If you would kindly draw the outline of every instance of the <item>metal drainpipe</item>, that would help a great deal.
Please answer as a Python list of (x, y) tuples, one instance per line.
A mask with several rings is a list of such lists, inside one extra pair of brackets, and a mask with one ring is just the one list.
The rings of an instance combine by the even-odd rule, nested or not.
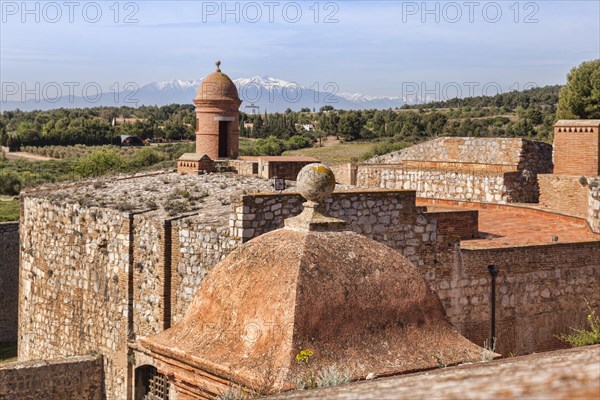
[(490, 265), (487, 267), (491, 277), (491, 293), (490, 297), (491, 315), (490, 329), (489, 338), (489, 342), (490, 350), (495, 351), (496, 329), (496, 280), (498, 273), (498, 269), (496, 265)]

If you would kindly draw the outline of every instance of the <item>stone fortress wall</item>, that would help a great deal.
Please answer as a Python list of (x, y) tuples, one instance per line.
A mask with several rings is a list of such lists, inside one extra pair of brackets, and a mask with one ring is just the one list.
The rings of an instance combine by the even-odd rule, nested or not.
[[(436, 221), (428, 216), (423, 207), (415, 207), (415, 193), (411, 191), (378, 190), (374, 191), (357, 191), (337, 192), (323, 202), (328, 215), (344, 220), (348, 223), (348, 229), (385, 244), (401, 252), (416, 265), (424, 266), (424, 254), (432, 252), (437, 239)], [(245, 241), (269, 231), (283, 227), (284, 220), (301, 212), (304, 199), (298, 193), (282, 194), (258, 194), (239, 196), (234, 202), (235, 212), (230, 221), (235, 234)]]
[(448, 163), (476, 164), (492, 166), (496, 165), (519, 166), (523, 169), (528, 169), (536, 171), (552, 169), (552, 145), (520, 138), (488, 138), (466, 137), (441, 137), (395, 152), (372, 158), (366, 163), (383, 164), (390, 164), (405, 161), (426, 161)]
[(19, 271), (19, 222), (10, 222), (8, 223), (0, 223), (0, 329), (0, 343), (8, 343), (17, 342), (18, 291)]
[(106, 383), (106, 390), (117, 398), (126, 398), (127, 350), (127, 339), (132, 331), (130, 317), (130, 276), (132, 256), (133, 216), (116, 210), (82, 207), (77, 204), (52, 202), (46, 199), (24, 197), (22, 206), (24, 211), (21, 223), (21, 252), (18, 355), (20, 361), (53, 359), (96, 352), (104, 354), (105, 374), (112, 377)]
[[(224, 257), (244, 240), (250, 239), (244, 225), (263, 222), (264, 213), (294, 215), (300, 212), (301, 198), (297, 195), (258, 195), (256, 199), (246, 196), (214, 214), (169, 217), (151, 212), (128, 212), (94, 207), (88, 208), (70, 203), (54, 202), (43, 197), (26, 197), (23, 202), (21, 291), (19, 334), (19, 360), (51, 359), (96, 351), (104, 355), (105, 374), (112, 377), (107, 383), (108, 398), (125, 398), (128, 378), (128, 341), (139, 335), (149, 335), (164, 330), (183, 316), (204, 276)], [(435, 243), (435, 225), (414, 211), (414, 193), (383, 192), (343, 194), (329, 208), (338, 210), (336, 214), (353, 213), (352, 229), (371, 236), (385, 238), (419, 264), (423, 245)], [(397, 233), (388, 238), (383, 232), (393, 224)], [(255, 228), (254, 237), (270, 228), (263, 225)], [(244, 211), (251, 204), (259, 205), (268, 196), (260, 207)], [(276, 219), (282, 226), (283, 218)]]
[[(127, 398), (127, 389), (132, 387), (132, 365), (136, 365), (135, 338), (166, 330), (183, 317), (203, 279), (216, 264), (240, 244), (263, 233), (282, 227), (285, 218), (299, 214), (303, 199), (291, 189), (283, 193), (265, 193), (271, 186), (264, 180), (221, 174), (187, 177), (174, 174), (156, 174), (151, 177), (135, 177), (111, 183), (102, 190), (71, 188), (68, 200), (55, 193), (26, 195), (22, 199), (19, 325), (19, 360), (54, 359), (97, 352), (103, 355), (107, 399)], [(399, 250), (420, 268), (431, 287), (438, 293), (449, 319), (463, 335), (481, 346), (488, 337), (490, 316), (490, 277), (486, 267), (492, 263), (501, 267), (498, 279), (497, 352), (523, 354), (562, 347), (555, 336), (585, 325), (585, 300), (595, 309), (600, 309), (600, 293), (596, 290), (600, 280), (600, 241), (478, 249), (461, 247), (459, 238), (469, 238), (477, 229), (477, 214), (467, 211), (460, 214), (441, 213), (415, 206), (416, 197), (498, 203), (536, 200), (538, 196), (538, 174), (552, 171), (549, 145), (520, 139), (442, 138), (362, 164), (338, 166), (338, 181), (376, 188), (337, 192), (324, 204), (330, 215), (346, 220), (350, 229)], [(586, 185), (587, 206), (581, 201), (564, 202), (588, 220), (589, 225), (600, 233), (600, 185), (597, 178), (589, 178)], [(122, 199), (136, 199), (137, 207), (126, 207)], [(558, 176), (556, 192), (566, 187)], [(166, 198), (163, 209), (154, 205)], [(564, 184), (573, 185), (571, 176)]]
[(0, 364), (0, 398), (5, 399), (33, 400), (48, 399), (74, 399), (101, 400), (105, 399), (103, 365), (101, 357), (89, 355), (43, 361), (35, 361)]
[(341, 183), (351, 183), (359, 186), (416, 190), (419, 197), (478, 202), (513, 203), (517, 202), (530, 203), (537, 202), (539, 197), (537, 174), (552, 172), (552, 145), (520, 138), (481, 138), (443, 137), (410, 147), (406, 149), (373, 158), (362, 164), (339, 166), (335, 169), (343, 173), (339, 177)]
[(540, 189), (540, 204), (547, 208), (563, 214), (576, 216), (582, 218), (587, 218), (588, 214), (590, 189), (587, 183), (587, 177), (584, 182), (581, 176), (573, 176), (549, 174), (542, 174), (538, 176)]
[(434, 270), (432, 285), (442, 301), (450, 321), (464, 336), (482, 346), (489, 336), (491, 279), (487, 269), (487, 265), (496, 265), (500, 268), (497, 280), (497, 340), (496, 351), (506, 356), (510, 354), (520, 355), (556, 349), (565, 346), (555, 337), (560, 334), (572, 332), (572, 328), (587, 327), (585, 319), (587, 314), (586, 300), (594, 310), (600, 310), (600, 294), (597, 289), (600, 284), (600, 241), (589, 242), (503, 248), (477, 249), (460, 249), (451, 253), (448, 258), (432, 265)]
[[(137, 336), (161, 332), (182, 318), (204, 277), (220, 260), (241, 243), (283, 225), (283, 219), (300, 213), (302, 200), (296, 193), (250, 194), (234, 196), (229, 204), (209, 212), (169, 216), (153, 211), (130, 212), (51, 201), (41, 196), (24, 198), (21, 286), (19, 356), (21, 360), (51, 359), (97, 351), (104, 356), (107, 398), (124, 399), (130, 378), (128, 367), (131, 341)], [(491, 262), (501, 265), (498, 302), (507, 306), (498, 316), (498, 351), (522, 354), (560, 347), (554, 336), (567, 331), (570, 326), (582, 326), (585, 310), (581, 306), (585, 297), (594, 308), (600, 305), (597, 292), (600, 252), (598, 243), (524, 247), (516, 249), (461, 250), (457, 237), (441, 232), (434, 217), (416, 205), (413, 191), (378, 190), (335, 193), (326, 206), (332, 215), (347, 220), (351, 229), (398, 249), (416, 264), (442, 300), (451, 322), (468, 338), (481, 345), (488, 335), (490, 278), (486, 268)], [(536, 323), (515, 323), (532, 320)]]

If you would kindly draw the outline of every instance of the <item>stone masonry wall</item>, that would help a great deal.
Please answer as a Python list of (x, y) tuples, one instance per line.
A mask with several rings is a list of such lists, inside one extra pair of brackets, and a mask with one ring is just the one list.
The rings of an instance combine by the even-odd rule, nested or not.
[(552, 173), (554, 168), (553, 161), (553, 146), (547, 143), (522, 139), (522, 148), (518, 165), (518, 170), (527, 171), (534, 174), (539, 174)]
[(552, 172), (552, 146), (546, 143), (514, 138), (449, 138), (440, 138), (368, 160), (366, 164), (362, 164), (357, 167), (356, 185), (361, 186), (389, 188), (399, 188), (417, 190), (419, 197), (502, 203), (515, 202), (538, 203), (539, 193), (537, 174)]
[(357, 178), (357, 186), (393, 189), (416, 190), (419, 197), (478, 202), (492, 202), (496, 203), (525, 202), (536, 197), (535, 189), (530, 185), (518, 179), (518, 173), (512, 172), (486, 171), (458, 171), (427, 167), (417, 168), (410, 167), (406, 168), (400, 165), (375, 165), (363, 164), (358, 167)]
[(271, 179), (276, 177), (295, 181), (298, 174), (304, 166), (316, 161), (278, 161), (268, 158), (258, 157), (258, 175), (264, 179)]
[(597, 178), (588, 180), (589, 194), (588, 203), (589, 205), (587, 219), (591, 229), (596, 233), (600, 233), (600, 178)]
[(336, 178), (336, 182), (340, 184), (351, 185), (356, 185), (356, 179), (357, 163), (341, 163), (339, 164), (330, 165), (330, 166)]
[(0, 343), (7, 342), (17, 342), (18, 311), (18, 291), (19, 269), (19, 222), (10, 222), (8, 223), (0, 223), (0, 329)]
[(80, 356), (48, 361), (29, 361), (0, 364), (0, 398), (7, 400), (59, 400), (72, 399), (101, 400), (105, 399), (103, 387), (104, 379), (102, 358), (97, 356)]
[(172, 270), (171, 293), (172, 323), (176, 323), (182, 318), (193, 299), (197, 289), (207, 273), (222, 259), (241, 243), (241, 239), (230, 236), (229, 219), (228, 215), (195, 216), (174, 221), (172, 227)]
[(161, 332), (165, 326), (165, 295), (164, 291), (165, 283), (165, 226), (162, 220), (146, 214), (134, 215), (133, 250), (133, 331), (137, 335), (149, 335)]
[(112, 378), (107, 380), (106, 388), (108, 400), (126, 398), (127, 352), (126, 340), (131, 328), (127, 317), (131, 314), (129, 298), (130, 242), (130, 218), (128, 214), (113, 210), (81, 207), (77, 204), (53, 203), (45, 199), (25, 198), (21, 223), (21, 255), (18, 353), (21, 361), (42, 359), (47, 360), (74, 355), (83, 355), (94, 351), (104, 355), (105, 374)]
[(565, 346), (555, 338), (559, 334), (572, 332), (571, 328), (587, 328), (585, 321), (587, 310), (586, 300), (595, 310), (600, 310), (600, 293), (597, 289), (600, 284), (600, 242), (591, 242), (477, 250), (462, 250), (450, 253), (448, 258), (434, 266), (433, 278), (430, 282), (440, 297), (450, 320), (462, 334), (480, 346), (489, 336), (490, 307), (489, 298), (491, 280), (486, 266), (493, 264), (498, 265), (499, 273), (497, 281), (497, 352), (504, 354), (522, 354), (545, 351)]
[(373, 158), (367, 161), (368, 163), (383, 164), (397, 163), (403, 161), (423, 161), (484, 164), (503, 165), (519, 165), (533, 169), (540, 172), (552, 172), (552, 145), (540, 142), (535, 142), (519, 138), (487, 138), (465, 137), (443, 137), (429, 141), (395, 152)]
[[(349, 229), (399, 250), (417, 266), (423, 266), (425, 253), (432, 253), (437, 239), (436, 222), (428, 217), (423, 208), (415, 207), (415, 193), (410, 191), (384, 190), (382, 191), (361, 191), (337, 192), (325, 201), (325, 207), (329, 215), (347, 221)], [(236, 212), (231, 222), (234, 237), (241, 237), (245, 241), (264, 233), (283, 227), (284, 220), (301, 212), (303, 199), (299, 194), (288, 194), (276, 195), (258, 195), (242, 196), (233, 202)]]
[[(213, 199), (216, 205), (178, 216), (142, 211), (131, 213), (26, 196), (23, 203), (20, 297), (19, 357), (23, 360), (50, 359), (96, 351), (103, 354), (107, 399), (126, 399), (128, 354), (127, 339), (162, 331), (182, 318), (205, 275), (224, 257), (242, 242), (282, 226), (284, 219), (301, 211), (302, 198), (294, 193), (242, 195)], [(507, 266), (506, 282), (518, 282), (506, 289), (517, 298), (555, 278), (565, 297), (557, 312), (566, 315), (567, 311), (582, 310), (578, 294), (588, 294), (588, 286), (597, 282), (598, 258), (597, 247), (560, 247), (486, 250), (459, 250), (457, 241), (438, 235), (437, 222), (420, 207), (415, 207), (415, 192), (400, 190), (337, 192), (324, 204), (331, 215), (348, 221), (351, 229), (399, 250), (418, 266), (432, 286), (438, 290), (453, 322), (480, 344), (489, 316), (485, 297), (489, 291), (489, 283), (484, 282), (487, 262), (496, 262), (500, 267)], [(526, 300), (518, 311), (519, 321), (538, 314), (552, 318), (535, 320), (542, 328), (541, 339), (558, 330), (558, 321), (546, 311), (546, 293), (541, 289)], [(516, 329), (514, 347), (534, 352), (537, 347), (521, 338), (522, 333)], [(537, 274), (540, 269), (555, 275)], [(600, 198), (596, 190), (594, 202)], [(527, 271), (518, 268), (527, 264)], [(596, 298), (592, 292), (587, 300)], [(549, 346), (545, 341), (539, 347)]]

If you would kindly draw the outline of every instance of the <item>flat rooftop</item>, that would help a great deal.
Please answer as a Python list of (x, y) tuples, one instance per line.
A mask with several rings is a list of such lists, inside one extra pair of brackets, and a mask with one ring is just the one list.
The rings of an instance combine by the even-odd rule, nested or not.
[(475, 208), (468, 206), (452, 206), (430, 205), (427, 201), (417, 199), (417, 205), (427, 207), (428, 211), (442, 212), (441, 211), (475, 210), (479, 211), (479, 234), (477, 238), (461, 241), (461, 249), (478, 249), (553, 244), (553, 237), (558, 237), (558, 243), (570, 243), (600, 241), (600, 235), (592, 233), (584, 220), (578, 219), (521, 207), (483, 208)]
[[(25, 197), (44, 198), (57, 203), (76, 203), (86, 208), (95, 207), (113, 209), (121, 211), (141, 211), (150, 212), (157, 216), (170, 217), (181, 215), (192, 215), (228, 217), (231, 212), (231, 196), (258, 193), (281, 193), (274, 190), (271, 180), (250, 176), (243, 176), (233, 173), (213, 173), (201, 175), (181, 175), (169, 171), (135, 175), (101, 178), (61, 184), (51, 184), (25, 191)], [(296, 182), (286, 180), (286, 189), (283, 193), (296, 192)], [(335, 191), (343, 191), (356, 188), (338, 184)]]
[[(39, 197), (63, 203), (77, 203), (84, 207), (97, 207), (115, 209), (123, 211), (141, 211), (154, 210), (153, 212), (170, 216), (185, 214), (189, 212), (204, 212), (211, 215), (227, 215), (231, 212), (230, 197), (237, 194), (264, 193), (276, 193), (268, 180), (255, 177), (248, 177), (230, 173), (220, 173), (200, 175), (180, 175), (174, 172), (163, 172), (136, 176), (109, 177), (59, 185), (49, 185), (26, 193), (26, 197)], [(284, 192), (295, 191), (295, 182), (286, 181), (287, 188)]]

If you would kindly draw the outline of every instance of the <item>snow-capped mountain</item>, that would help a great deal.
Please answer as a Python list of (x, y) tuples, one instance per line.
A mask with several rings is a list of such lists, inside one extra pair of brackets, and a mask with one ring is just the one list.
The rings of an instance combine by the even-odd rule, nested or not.
[(170, 81), (154, 82), (149, 84), (145, 86), (148, 90), (153, 89), (160, 91), (165, 90), (171, 90), (175, 91), (180, 90), (184, 90), (192, 88), (197, 88), (200, 84), (202, 80), (187, 81), (174, 79)]
[(267, 76), (262, 77), (256, 76), (252, 78), (239, 78), (233, 80), (235, 84), (239, 87), (256, 85), (265, 88), (272, 89), (281, 88), (302, 87), (296, 83), (284, 80)]
[[(256, 76), (251, 78), (239, 78), (233, 80), (243, 102), (239, 110), (246, 112), (282, 112), (289, 108), (295, 111), (305, 108), (317, 110), (325, 105), (330, 105), (337, 109), (385, 109), (399, 107), (404, 103), (400, 97), (381, 97), (352, 93), (340, 92), (336, 84), (330, 83), (320, 85), (305, 86), (292, 81), (266, 76)], [(63, 107), (70, 108), (125, 105), (134, 107), (144, 105), (191, 104), (193, 99), (202, 80), (174, 80), (153, 82), (138, 88), (133, 85), (126, 86), (123, 91), (117, 93), (111, 92), (102, 93), (91, 101), (87, 98), (74, 96), (70, 98), (66, 96), (50, 101), (42, 99), (29, 99), (25, 101), (18, 101), (18, 95), (6, 98), (8, 101), (0, 103), (1, 111), (19, 109), (26, 111), (37, 109), (43, 110)]]
[(386, 100), (392, 102), (396, 102), (401, 101), (401, 97), (390, 97), (386, 96), (380, 97), (360, 94), (358, 93), (351, 93), (343, 92), (338, 94), (338, 96), (343, 98), (349, 101), (356, 102), (366, 102), (379, 101)]

